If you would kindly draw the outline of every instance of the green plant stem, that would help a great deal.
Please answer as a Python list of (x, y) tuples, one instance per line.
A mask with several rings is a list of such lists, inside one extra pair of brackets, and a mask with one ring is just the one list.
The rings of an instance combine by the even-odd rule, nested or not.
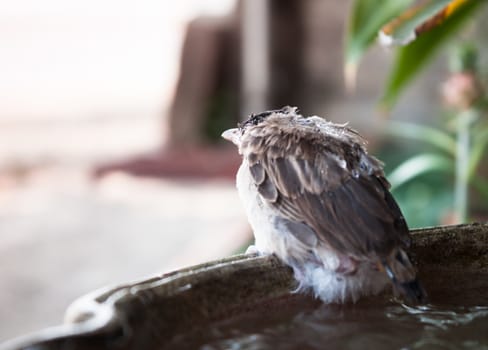
[(469, 164), (470, 154), (470, 129), (472, 122), (475, 118), (476, 112), (472, 109), (460, 113), (458, 116), (457, 129), (456, 158), (455, 181), (455, 210), (458, 222), (463, 223), (467, 221), (468, 211)]

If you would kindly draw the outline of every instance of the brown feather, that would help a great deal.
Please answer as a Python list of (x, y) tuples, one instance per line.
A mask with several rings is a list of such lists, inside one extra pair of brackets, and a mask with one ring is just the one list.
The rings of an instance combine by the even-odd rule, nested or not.
[(276, 114), (269, 114), (258, 123), (247, 126), (242, 135), (241, 152), (247, 159), (259, 192), (263, 198), (285, 218), (306, 225), (317, 235), (317, 240), (333, 248), (339, 253), (361, 258), (382, 257), (387, 256), (396, 247), (409, 241), (408, 228), (399, 209), (387, 189), (381, 162), (368, 154), (364, 148), (364, 141), (358, 133), (348, 127), (334, 124), (323, 121), (319, 130), (316, 125), (316, 119), (312, 124), (305, 118), (282, 118)]
[[(243, 167), (247, 166), (252, 184), (257, 191), (258, 203), (273, 213), (264, 220), (270, 219), (282, 240), (278, 249), (290, 252), (281, 254), (297, 270), (299, 261), (315, 261), (320, 265), (322, 252), (333, 251), (340, 261), (337, 272), (354, 273), (361, 262), (374, 265), (379, 264), (387, 274), (396, 289), (413, 301), (422, 301), (426, 295), (416, 278), (416, 271), (403, 249), (408, 248), (411, 241), (408, 226), (398, 206), (389, 191), (390, 185), (385, 177), (381, 162), (367, 153), (364, 140), (357, 132), (344, 125), (333, 124), (318, 117), (305, 118), (297, 114), (296, 108), (286, 107), (280, 110), (265, 112), (252, 116), (240, 126), (239, 152), (244, 158)], [(285, 234), (290, 234), (296, 239), (293, 247), (287, 246), (288, 238)]]

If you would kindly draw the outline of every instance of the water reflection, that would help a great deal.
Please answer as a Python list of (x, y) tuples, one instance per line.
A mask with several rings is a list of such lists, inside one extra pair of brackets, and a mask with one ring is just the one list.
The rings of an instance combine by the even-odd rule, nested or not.
[(418, 325), (419, 331), (418, 339), (414, 340), (407, 348), (418, 349), (430, 349), (434, 348), (449, 349), (457, 349), (461, 348), (472, 349), (488, 349), (488, 336), (485, 334), (488, 329), (488, 306), (474, 306), (470, 307), (456, 306), (452, 306), (448, 308), (445, 306), (429, 305), (414, 307), (410, 307), (406, 305), (402, 305), (389, 308), (386, 313), (387, 317), (394, 321), (401, 322), (411, 322)]
[(314, 306), (311, 301), (305, 301), (306, 310), (295, 313), (296, 309), (281, 310), (278, 314), (261, 316), (251, 315), (220, 324), (205, 335), (205, 344), (199, 347), (204, 350), (225, 349), (386, 349), (488, 349), (488, 306), (475, 306), (471, 307), (431, 305), (412, 307), (385, 298), (380, 300), (367, 300), (354, 305), (343, 306), (333, 305), (324, 305)]

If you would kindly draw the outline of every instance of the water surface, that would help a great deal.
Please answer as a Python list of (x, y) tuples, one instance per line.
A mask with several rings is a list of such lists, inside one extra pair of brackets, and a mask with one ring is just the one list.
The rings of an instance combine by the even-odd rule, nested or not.
[(325, 305), (309, 297), (301, 296), (285, 301), (276, 301), (274, 305), (263, 305), (237, 317), (216, 323), (205, 329), (200, 329), (174, 339), (173, 345), (178, 347), (182, 346), (206, 350), (221, 349), (484, 349), (488, 349), (488, 274), (473, 272), (435, 269), (421, 274), (424, 284), (429, 293), (430, 303), (423, 305), (407, 305), (387, 294), (378, 297), (364, 298), (355, 304), (337, 305)]

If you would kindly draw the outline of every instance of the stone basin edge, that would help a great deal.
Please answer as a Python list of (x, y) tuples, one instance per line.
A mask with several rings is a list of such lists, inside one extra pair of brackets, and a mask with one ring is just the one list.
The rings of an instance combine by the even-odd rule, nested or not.
[[(0, 350), (51, 350), (64, 348), (71, 349), (129, 349), (157, 347), (162, 348), (170, 336), (185, 331), (188, 327), (223, 319), (258, 307), (264, 310), (270, 307), (270, 300), (293, 298), (297, 294), (289, 293), (296, 287), (291, 270), (274, 256), (262, 256), (241, 254), (205, 263), (133, 282), (97, 290), (78, 299), (67, 309), (64, 324), (17, 338), (0, 345)], [(421, 265), (450, 267), (488, 273), (488, 224), (475, 223), (459, 225), (430, 227), (412, 230), (413, 242), (411, 251), (415, 260)]]

